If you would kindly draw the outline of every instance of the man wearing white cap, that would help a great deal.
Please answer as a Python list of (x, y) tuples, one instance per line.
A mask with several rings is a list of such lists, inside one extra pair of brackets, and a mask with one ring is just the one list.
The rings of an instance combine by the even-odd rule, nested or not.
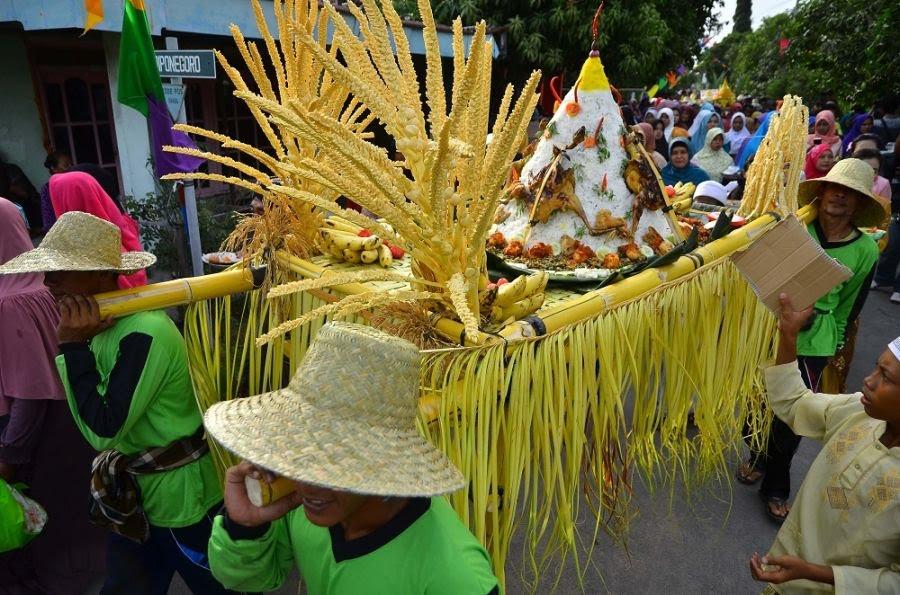
[[(207, 410), (204, 421), (210, 435), (245, 462), (228, 470), (225, 489), (226, 514), (216, 517), (209, 548), (212, 574), (228, 588), (245, 591), (277, 590), (296, 565), (310, 595), (407, 594), (483, 595), (500, 592), (486, 552), (441, 496), (466, 487), (465, 479), (442, 452), (425, 440), (416, 428), (420, 357), (416, 346), (370, 327), (334, 322), (322, 327), (287, 388), (271, 393), (219, 403)], [(263, 479), (262, 469), (292, 481), (293, 492), (268, 505), (259, 508), (250, 503), (245, 484), (247, 476)]]
[(900, 594), (900, 336), (878, 358), (875, 368), (864, 380), (861, 392), (845, 395), (815, 394), (805, 386), (797, 365), (797, 337), (813, 309), (795, 312), (787, 295), (781, 294), (780, 339), (775, 365), (765, 370), (768, 401), (775, 414), (799, 434), (824, 441), (824, 445), (811, 467), (797, 495), (795, 502), (767, 556), (753, 555), (750, 561), (751, 574), (757, 580), (770, 583), (766, 593)]
[(703, 204), (717, 206), (726, 206), (729, 194), (738, 186), (737, 182), (732, 181), (725, 185), (715, 181), (709, 180), (700, 183), (696, 188), (693, 197), (693, 202)]

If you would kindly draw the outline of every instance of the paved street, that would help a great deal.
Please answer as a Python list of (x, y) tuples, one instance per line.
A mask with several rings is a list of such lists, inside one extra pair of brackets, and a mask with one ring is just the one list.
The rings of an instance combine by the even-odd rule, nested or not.
[[(743, 486), (734, 481), (726, 481), (697, 492), (692, 509), (679, 496), (670, 502), (667, 491), (651, 497), (642, 486), (637, 486), (635, 500), (640, 515), (633, 521), (626, 551), (604, 539), (598, 544), (592, 562), (602, 570), (602, 576), (593, 570), (585, 577), (584, 592), (625, 594), (638, 593), (694, 594), (725, 593), (738, 595), (760, 593), (760, 585), (751, 581), (746, 560), (755, 551), (765, 552), (778, 530), (765, 516), (755, 488)], [(889, 303), (886, 293), (872, 292), (863, 311), (856, 353), (848, 384), (851, 390), (856, 389), (888, 342), (900, 333), (900, 306)], [(805, 439), (794, 459), (793, 474), (796, 488), (819, 449), (819, 444)], [(519, 544), (514, 544), (508, 570), (508, 593), (525, 592), (516, 567)], [(558, 593), (576, 593), (580, 590), (574, 569), (568, 566), (559, 582)], [(537, 591), (542, 593), (550, 591), (555, 577), (544, 577)], [(186, 595), (188, 590), (176, 579), (169, 594)], [(284, 595), (298, 593), (294, 582), (278, 592)]]

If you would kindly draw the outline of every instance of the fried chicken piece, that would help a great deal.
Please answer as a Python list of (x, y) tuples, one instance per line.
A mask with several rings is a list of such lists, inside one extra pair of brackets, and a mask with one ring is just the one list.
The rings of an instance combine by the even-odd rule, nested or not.
[(592, 231), (598, 232), (625, 227), (626, 225), (624, 218), (614, 217), (609, 209), (601, 209), (597, 214), (595, 220), (595, 224)]
[(569, 263), (576, 265), (581, 264), (595, 258), (596, 254), (588, 245), (579, 243), (569, 259)]
[(601, 265), (602, 268), (611, 269), (615, 269), (620, 268), (621, 264), (619, 256), (615, 253), (609, 253), (604, 256)]
[(648, 245), (656, 252), (664, 240), (657, 230), (656, 231), (651, 225), (643, 236), (642, 241)]
[(644, 257), (638, 246), (633, 242), (617, 247), (619, 255), (633, 261), (643, 260)]
[(487, 243), (488, 247), (492, 248), (501, 249), (501, 250), (507, 247), (507, 243), (505, 238), (501, 232), (495, 232), (488, 237)]
[(659, 255), (664, 255), (670, 252), (675, 246), (670, 242), (665, 240), (656, 248), (656, 253)]
[(552, 247), (545, 243), (539, 242), (527, 250), (526, 255), (528, 258), (535, 259), (540, 259), (552, 256), (553, 252)]
[(505, 256), (510, 257), (518, 257), (522, 256), (524, 249), (523, 243), (518, 240), (514, 240), (509, 242), (503, 252)]

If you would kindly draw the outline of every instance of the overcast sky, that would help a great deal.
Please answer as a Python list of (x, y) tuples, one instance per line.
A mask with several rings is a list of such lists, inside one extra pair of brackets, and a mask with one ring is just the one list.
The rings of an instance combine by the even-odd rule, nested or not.
[[(796, 0), (753, 0), (752, 13), (752, 19), (753, 29), (757, 28), (765, 17), (787, 11), (793, 8), (796, 4)], [(716, 39), (720, 39), (729, 33), (732, 29), (736, 0), (724, 0), (724, 4), (720, 6), (717, 12), (720, 21), (723, 27)]]

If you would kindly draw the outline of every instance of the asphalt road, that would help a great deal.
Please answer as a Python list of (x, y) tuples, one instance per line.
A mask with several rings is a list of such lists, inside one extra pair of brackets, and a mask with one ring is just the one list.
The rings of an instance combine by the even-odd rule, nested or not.
[[(754, 551), (765, 552), (773, 540), (778, 528), (765, 516), (755, 488), (727, 480), (719, 484), (710, 485), (694, 494), (690, 506), (678, 493), (671, 501), (667, 490), (652, 496), (640, 485), (636, 486), (634, 502), (639, 515), (632, 521), (626, 549), (603, 538), (597, 544), (592, 557), (593, 569), (584, 577), (583, 590), (588, 593), (641, 594), (647, 593), (684, 594), (725, 594), (734, 595), (759, 593), (762, 586), (751, 579), (747, 565), (748, 558)], [(855, 355), (848, 381), (848, 390), (857, 390), (888, 342), (900, 334), (900, 306), (889, 303), (886, 293), (872, 292), (863, 311)], [(797, 488), (820, 447), (818, 442), (804, 439), (793, 461), (792, 475)], [(529, 590), (521, 579), (520, 543), (513, 543), (507, 571), (509, 593), (521, 593)], [(565, 567), (557, 585), (557, 592), (565, 594), (582, 592), (576, 572), (571, 564)], [(550, 592), (556, 577), (543, 577), (535, 590), (540, 593)], [(169, 595), (186, 595), (190, 592), (176, 576)], [(282, 595), (298, 594), (298, 585), (292, 581), (277, 592)]]

